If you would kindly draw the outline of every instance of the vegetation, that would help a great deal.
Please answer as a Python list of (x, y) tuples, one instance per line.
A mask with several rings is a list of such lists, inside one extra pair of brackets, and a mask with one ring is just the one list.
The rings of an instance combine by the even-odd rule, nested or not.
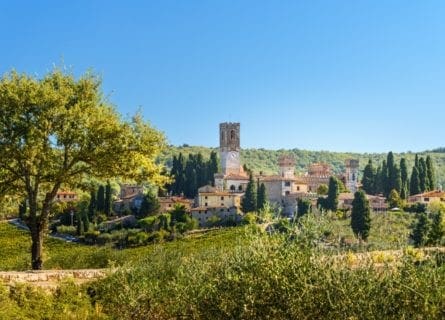
[(194, 198), (197, 194), (198, 188), (209, 184), (214, 186), (214, 174), (218, 172), (218, 161), (216, 152), (211, 152), (209, 156), (209, 160), (205, 161), (203, 155), (199, 152), (195, 154), (191, 153), (188, 154), (188, 160), (186, 161), (182, 153), (173, 156), (170, 174), (173, 179), (173, 183), (167, 187), (168, 191), (173, 195), (183, 195), (189, 198)]
[(99, 78), (91, 74), (87, 74), (76, 80), (71, 74), (66, 74), (59, 70), (55, 70), (40, 79), (28, 75), (11, 72), (0, 79), (0, 104), (2, 108), (0, 119), (0, 155), (0, 196), (9, 195), (21, 199), (26, 199), (29, 207), (24, 220), (30, 229), (32, 241), (31, 254), (31, 264), (33, 269), (41, 269), (43, 265), (43, 243), (51, 212), (52, 203), (60, 187), (73, 187), (81, 184), (85, 175), (99, 178), (120, 177), (142, 181), (150, 179), (153, 183), (166, 181), (160, 175), (162, 167), (154, 162), (164, 145), (164, 136), (143, 121), (140, 116), (136, 116), (130, 121), (123, 120), (101, 95)]
[(247, 213), (250, 212), (256, 212), (257, 210), (257, 198), (256, 183), (254, 182), (252, 172), (249, 176), (249, 181), (247, 185), (245, 193), (241, 203), (243, 212)]
[(364, 192), (363, 191), (359, 191), (355, 193), (353, 202), (352, 203), (351, 226), (354, 233), (358, 238), (365, 241), (368, 239), (371, 226), (371, 222), (370, 213), (369, 203)]
[[(381, 153), (375, 153), (371, 154), (367, 153), (344, 153), (324, 151), (313, 151), (294, 149), (286, 150), (282, 149), (278, 150), (268, 150), (260, 148), (261, 149), (241, 149), (241, 158), (242, 164), (247, 164), (248, 167), (257, 173), (261, 171), (265, 174), (275, 174), (279, 171), (278, 164), (278, 158), (282, 155), (288, 154), (292, 155), (297, 159), (296, 168), (297, 173), (306, 173), (309, 165), (316, 162), (322, 162), (329, 163), (332, 167), (334, 174), (339, 174), (344, 172), (345, 168), (345, 160), (351, 158), (360, 160), (360, 169), (362, 172), (370, 159), (371, 159), (377, 172), (378, 163), (381, 166), (382, 161), (387, 159), (387, 154)], [(217, 152), (218, 148), (212, 148), (184, 145), (182, 146), (171, 146), (162, 153), (160, 160), (171, 168), (172, 164), (173, 156), (178, 156), (181, 152), (185, 158), (191, 153), (194, 154), (201, 153), (204, 158), (209, 157), (211, 152)], [(430, 156), (435, 169), (436, 179), (436, 185), (445, 185), (445, 153), (439, 150), (417, 153), (418, 156), (425, 157)], [(408, 168), (413, 168), (416, 154), (409, 151), (404, 153), (393, 153), (394, 163), (399, 163), (401, 158), (405, 158), (406, 164)]]

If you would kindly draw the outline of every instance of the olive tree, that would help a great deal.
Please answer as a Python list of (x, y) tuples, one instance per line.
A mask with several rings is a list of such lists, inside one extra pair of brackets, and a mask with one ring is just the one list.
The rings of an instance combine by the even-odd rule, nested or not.
[(0, 79), (0, 193), (4, 196), (18, 196), (27, 200), (28, 208), (24, 220), (30, 230), (32, 242), (31, 251), (33, 269), (42, 269), (42, 257), (43, 243), (55, 197), (59, 188), (75, 188), (87, 177), (105, 179), (113, 177), (161, 184), (166, 181), (161, 174), (162, 168), (156, 162), (156, 157), (166, 144), (163, 134), (153, 128), (138, 115), (130, 119), (123, 119), (103, 96), (101, 90), (101, 81), (96, 75), (88, 73), (76, 79), (73, 75), (56, 69), (41, 78), (11, 71)]

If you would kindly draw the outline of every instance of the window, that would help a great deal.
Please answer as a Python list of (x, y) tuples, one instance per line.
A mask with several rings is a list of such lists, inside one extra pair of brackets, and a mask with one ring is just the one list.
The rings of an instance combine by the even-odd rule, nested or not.
[(206, 201), (208, 198), (206, 195), (205, 197)]
[(425, 202), (429, 202), (430, 199), (428, 198), (424, 198), (424, 200)]
[(224, 197), (222, 195), (221, 200), (224, 200)]
[(291, 184), (290, 181), (285, 181), (285, 185), (286, 187), (290, 187)]
[(171, 204), (169, 204), (168, 207), (171, 207)]
[(233, 185), (231, 185), (230, 188), (231, 191), (235, 191), (236, 189), (237, 188)]
[(290, 191), (286, 191), (285, 193), (286, 195), (290, 195)]
[(222, 208), (224, 205), (224, 203), (221, 203)]
[(207, 201), (205, 204), (206, 208), (208, 205)]
[(235, 132), (236, 131), (232, 130), (230, 132), (230, 137), (231, 141), (235, 140)]
[(300, 191), (300, 186), (297, 186), (297, 191)]
[(241, 184), (238, 188), (239, 191), (243, 191), (243, 188)]

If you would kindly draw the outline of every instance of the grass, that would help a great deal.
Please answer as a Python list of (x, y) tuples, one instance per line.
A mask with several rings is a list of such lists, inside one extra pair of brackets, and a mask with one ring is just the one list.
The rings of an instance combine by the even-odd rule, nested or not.
[[(95, 246), (90, 246), (73, 243), (68, 243), (58, 239), (47, 237), (44, 243), (44, 269), (73, 269), (104, 268), (112, 266), (120, 266), (126, 263), (134, 263), (150, 255), (156, 250), (176, 250), (179, 248), (185, 248), (191, 252), (199, 251), (203, 246), (207, 246), (209, 242), (216, 248), (230, 246), (237, 242), (239, 238), (240, 229), (235, 228), (231, 229), (216, 230), (205, 233), (196, 234), (177, 241), (141, 247), (118, 250), (108, 246), (103, 247)], [(30, 259), (30, 254), (31, 240), (28, 232), (17, 228), (7, 223), (0, 223), (0, 266), (0, 270), (5, 271), (12, 270), (21, 271), (29, 269), (31, 264)]]
[[(133, 249), (118, 250), (64, 243), (58, 240), (48, 239), (46, 268), (92, 267), (114, 264), (120, 265), (116, 272), (105, 279), (77, 288), (67, 284), (50, 296), (32, 288), (19, 286), (8, 292), (0, 287), (0, 319), (170, 319), (174, 318), (201, 319), (443, 319), (445, 315), (445, 257), (433, 253), (429, 259), (420, 258), (408, 250), (395, 263), (381, 252), (358, 265), (353, 254), (340, 256), (317, 245), (315, 240), (329, 230), (338, 236), (349, 233), (347, 221), (319, 217), (305, 222), (305, 228), (290, 235), (277, 234), (269, 235), (253, 226), (217, 230), (193, 235), (177, 241)], [(28, 234), (7, 224), (0, 224), (0, 243), (1, 269), (11, 269), (13, 265), (26, 266), (29, 244)], [(389, 216), (375, 217), (375, 238), (391, 230), (398, 236), (405, 234), (411, 216)], [(382, 246), (390, 246), (397, 243), (389, 236), (382, 240), (375, 239)]]

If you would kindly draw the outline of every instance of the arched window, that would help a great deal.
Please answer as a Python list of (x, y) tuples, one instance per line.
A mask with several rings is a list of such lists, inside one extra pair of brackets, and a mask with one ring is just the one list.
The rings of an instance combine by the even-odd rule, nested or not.
[(230, 137), (231, 141), (235, 140), (235, 132), (236, 131), (232, 130), (230, 132)]
[(235, 191), (236, 189), (235, 185), (231, 185), (230, 188), (231, 191)]
[(239, 185), (238, 190), (239, 191), (243, 191), (243, 189), (242, 185)]

